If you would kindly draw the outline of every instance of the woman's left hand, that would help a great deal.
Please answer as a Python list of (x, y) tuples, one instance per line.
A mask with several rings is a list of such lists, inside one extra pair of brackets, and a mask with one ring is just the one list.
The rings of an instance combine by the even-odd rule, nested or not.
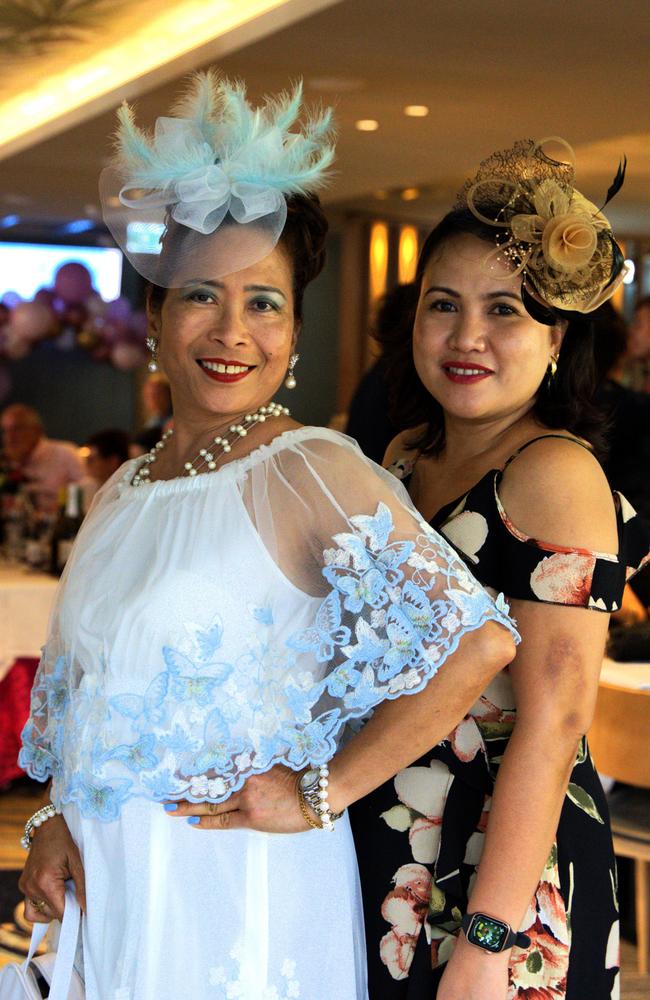
[(164, 808), (172, 818), (183, 817), (198, 830), (251, 829), (271, 833), (290, 833), (305, 832), (309, 827), (300, 809), (296, 788), (297, 773), (282, 765), (277, 765), (266, 773), (249, 777), (242, 788), (223, 803), (194, 803), (186, 800), (165, 803)]
[(496, 955), (490, 954), (471, 944), (461, 935), (458, 939), (453, 953), (449, 959), (436, 994), (436, 1000), (507, 1000), (508, 990), (508, 959), (510, 951)]

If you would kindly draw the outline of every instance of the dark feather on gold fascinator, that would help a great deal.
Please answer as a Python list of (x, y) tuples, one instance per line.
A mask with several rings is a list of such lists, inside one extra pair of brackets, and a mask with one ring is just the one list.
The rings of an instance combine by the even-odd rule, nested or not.
[[(554, 137), (543, 141), (520, 140), (510, 149), (494, 153), (482, 162), (475, 177), (467, 181), (458, 196), (456, 207), (469, 209), (480, 221), (496, 228), (495, 249), (486, 256), (485, 266), (492, 270), (506, 269), (510, 274), (522, 274), (527, 301), (537, 300), (540, 306), (581, 313), (591, 312), (613, 295), (623, 280), (626, 271), (623, 254), (603, 213), (574, 187), (574, 152), (564, 140)], [(624, 158), (608, 191), (603, 208), (623, 186), (627, 162)], [(561, 152), (550, 155), (549, 146)]]

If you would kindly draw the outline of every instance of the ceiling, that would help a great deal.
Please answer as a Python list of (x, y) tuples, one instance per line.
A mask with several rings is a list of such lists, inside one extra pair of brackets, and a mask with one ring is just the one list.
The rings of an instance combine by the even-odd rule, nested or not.
[[(217, 64), (226, 75), (245, 78), (252, 97), (284, 88), (290, 79), (305, 78), (307, 98), (335, 104), (339, 133), (337, 172), (324, 198), (333, 209), (385, 214), (426, 221), (447, 206), (464, 178), (492, 150), (509, 146), (516, 138), (561, 135), (576, 149), (578, 184), (587, 196), (600, 203), (624, 152), (629, 161), (627, 182), (607, 213), (627, 234), (650, 233), (650, 85), (648, 75), (650, 24), (647, 0), (589, 0), (546, 0), (536, 3), (502, 0), (497, 5), (480, 0), (339, 0), (330, 4), (302, 2), (303, 18), (281, 26), (269, 23), (269, 32), (223, 53)], [(97, 211), (97, 176), (109, 153), (115, 112), (103, 110), (0, 161), (0, 217), (12, 214), (55, 222), (94, 216)], [(137, 104), (140, 122), (150, 122), (167, 111), (178, 93), (178, 79), (162, 83), (140, 82)], [(406, 104), (428, 104), (429, 116), (408, 119), (402, 111)], [(356, 131), (356, 119), (377, 119), (377, 132)], [(406, 203), (400, 196), (403, 188), (418, 188), (420, 196)], [(139, 5), (144, 11), (151, 0), (127, 4), (131, 25)], [(20, 77), (21, 58), (12, 58), (13, 87)], [(203, 68), (205, 51), (198, 47), (192, 66)], [(34, 59), (23, 60), (24, 77), (34, 74)]]

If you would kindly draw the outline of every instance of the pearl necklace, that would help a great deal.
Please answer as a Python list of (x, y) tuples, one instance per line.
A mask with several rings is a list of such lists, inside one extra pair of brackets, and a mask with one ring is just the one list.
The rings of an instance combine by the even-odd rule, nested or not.
[[(276, 402), (272, 402), (251, 414), (246, 414), (241, 424), (231, 424), (227, 434), (217, 435), (209, 448), (202, 448), (192, 462), (185, 462), (183, 475), (194, 477), (201, 472), (214, 471), (217, 466), (217, 459), (231, 451), (233, 440), (245, 437), (251, 427), (270, 418), (290, 415), (289, 409)], [(150, 481), (150, 467), (156, 460), (160, 451), (164, 448), (168, 440), (173, 434), (173, 428), (170, 428), (146, 455), (132, 480), (132, 486), (139, 486)]]

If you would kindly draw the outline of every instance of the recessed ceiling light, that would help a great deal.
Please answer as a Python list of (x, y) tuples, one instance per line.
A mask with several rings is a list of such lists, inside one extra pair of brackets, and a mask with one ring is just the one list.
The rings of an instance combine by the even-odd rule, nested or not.
[(16, 206), (23, 206), (29, 204), (30, 198), (22, 194), (7, 193), (9, 194), (3, 194), (0, 200), (9, 205)]
[(420, 189), (413, 187), (402, 190), (401, 195), (402, 200), (406, 201), (410, 201), (418, 199), (420, 195)]
[(379, 122), (373, 119), (360, 119), (355, 122), (355, 128), (360, 131), (367, 132), (373, 132), (379, 129)]
[(307, 83), (309, 88), (324, 92), (341, 93), (347, 93), (362, 89), (365, 85), (365, 81), (357, 78), (330, 76), (323, 76), (308, 79)]
[(426, 117), (429, 113), (429, 107), (425, 105), (409, 105), (404, 107), (404, 115), (411, 117)]

